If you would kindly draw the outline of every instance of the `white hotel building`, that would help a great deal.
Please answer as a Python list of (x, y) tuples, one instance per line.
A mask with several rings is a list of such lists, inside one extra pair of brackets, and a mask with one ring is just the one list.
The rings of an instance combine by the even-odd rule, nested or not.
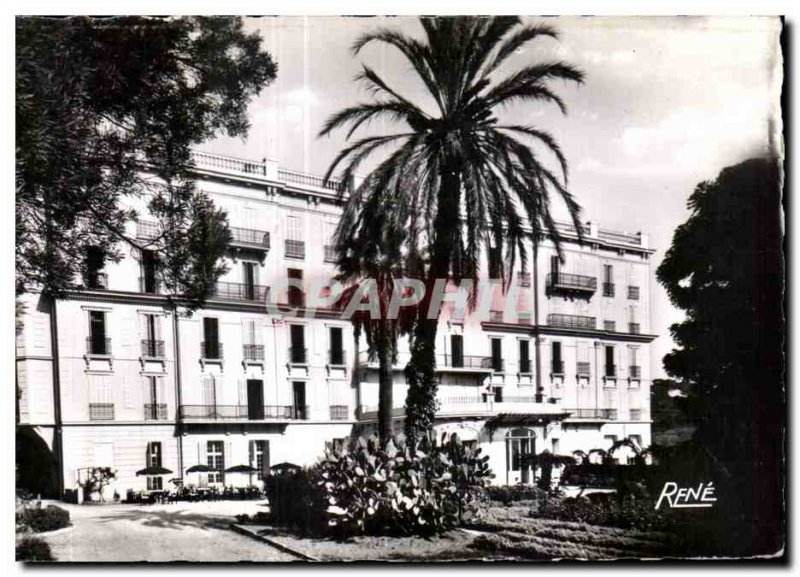
[[(160, 289), (151, 253), (129, 249), (120, 263), (106, 264), (96, 257), (83, 288), (58, 301), (53, 312), (34, 294), (27, 295), (23, 330), (16, 340), (19, 424), (36, 434), (53, 454), (60, 490), (73, 490), (89, 468), (108, 465), (118, 472), (107, 492), (157, 488), (175, 476), (195, 485), (256, 483), (261, 474), (224, 473), (224, 468), (244, 464), (261, 470), (281, 462), (311, 465), (330, 441), (374, 430), (377, 416), (378, 368), (366, 356), (364, 343), (354, 343), (351, 325), (332, 310), (317, 310), (313, 318), (266, 309), (265, 298), (272, 285), (285, 287), (287, 278), (301, 279), (307, 286), (334, 275), (331, 241), (341, 206), (333, 187), (324, 188), (319, 177), (283, 170), (271, 161), (254, 162), (197, 152), (197, 185), (227, 212), (234, 239), (227, 257), (229, 270), (204, 308), (189, 316), (179, 309), (177, 317)], [(610, 232), (587, 223), (582, 246), (573, 227), (563, 226), (565, 263), (558, 263), (550, 241), (540, 246), (537, 273), (516, 273), (517, 316), (497, 298), (487, 319), (445, 310), (437, 337), (440, 406), (436, 429), (457, 432), (466, 441), (478, 443), (488, 453), (497, 484), (533, 482), (533, 472), (520, 465), (520, 454), (548, 450), (560, 454), (607, 447), (616, 439), (631, 438), (644, 447), (650, 444), (650, 321), (651, 249), (646, 235)], [(402, 342), (394, 379), (397, 429), (401, 431), (405, 389), (402, 369), (408, 356)], [(127, 231), (145, 242), (159, 231), (144, 217)], [(282, 291), (271, 300), (303, 307), (306, 294)], [(173, 472), (160, 478), (137, 476), (136, 471), (157, 463)], [(186, 473), (188, 467), (205, 464), (218, 472)], [(537, 363), (535, 340), (538, 332), (540, 343)]]

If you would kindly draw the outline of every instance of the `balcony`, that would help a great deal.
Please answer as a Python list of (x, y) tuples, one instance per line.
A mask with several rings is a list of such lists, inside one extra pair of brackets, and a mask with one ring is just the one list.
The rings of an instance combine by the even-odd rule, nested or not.
[(147, 294), (160, 294), (160, 283), (156, 280), (155, 275), (150, 276), (140, 276), (138, 279), (139, 292)]
[(564, 364), (562, 360), (554, 360), (551, 364), (551, 374), (558, 375), (564, 375)]
[(641, 366), (632, 365), (630, 366), (629, 367), (629, 377), (632, 379), (640, 379), (641, 377)]
[(112, 352), (111, 345), (111, 339), (109, 338), (88, 337), (86, 340), (86, 352), (87, 356), (100, 356), (102, 357), (111, 356)]
[(346, 352), (342, 349), (334, 349), (328, 351), (328, 364), (331, 366), (335, 366), (339, 367), (346, 366)]
[(334, 245), (324, 245), (324, 262), (329, 263), (337, 263), (337, 256), (336, 251)]
[(592, 317), (576, 315), (558, 314), (549, 314), (547, 318), (547, 324), (552, 327), (574, 329), (587, 329), (594, 330), (596, 327), (596, 318)]
[(631, 421), (639, 421), (643, 420), (643, 411), (640, 409), (629, 409), (629, 417)]
[[(538, 396), (509, 396), (497, 400), (492, 394), (475, 394), (469, 395), (441, 397), (437, 398), (438, 404), (437, 416), (474, 416), (487, 417), (494, 416), (500, 413), (514, 413), (549, 414), (562, 411), (560, 404), (556, 399), (550, 399), (549, 402), (543, 402)], [(378, 406), (361, 405), (358, 411), (358, 419), (363, 420), (372, 420), (378, 418)], [(401, 418), (405, 416), (405, 408), (396, 406), (392, 412), (394, 417)]]
[(249, 344), (243, 344), (243, 357), (245, 361), (264, 361), (265, 357), (263, 345)]
[(614, 297), (615, 295), (615, 284), (613, 283), (603, 283), (603, 290), (602, 292), (604, 297)]
[(503, 311), (492, 310), (491, 312), (490, 310), (489, 321), (491, 322), (502, 323), (504, 319), (504, 316)]
[(242, 283), (224, 282), (218, 282), (215, 286), (210, 298), (216, 300), (244, 301), (245, 302), (266, 302), (269, 296), (269, 286)]
[(604, 376), (605, 378), (614, 379), (618, 376), (617, 375), (616, 365), (606, 365), (605, 368)]
[(467, 371), (489, 372), (493, 370), (492, 357), (465, 355), (459, 355), (445, 354), (436, 356), (437, 369), (453, 369)]
[(519, 363), (519, 374), (532, 374), (531, 367), (531, 360), (528, 358), (520, 358)]
[(590, 376), (591, 371), (589, 362), (576, 362), (576, 372), (578, 376), (586, 377)]
[(581, 293), (590, 295), (597, 291), (597, 279), (593, 277), (568, 273), (552, 272), (546, 276), (546, 291), (549, 293), (561, 292), (572, 293)]
[(307, 348), (301, 347), (290, 347), (288, 350), (288, 356), (290, 364), (304, 365), (308, 363), (307, 356)]
[(640, 288), (637, 286), (628, 286), (628, 299), (631, 300), (639, 300), (640, 298)]
[(290, 240), (286, 239), (285, 242), (285, 257), (290, 258), (301, 259), (305, 258), (305, 241)]
[(610, 332), (615, 332), (616, 330), (616, 325), (615, 321), (609, 321), (607, 320), (603, 322), (604, 328), (605, 331)]
[(308, 406), (278, 405), (254, 406), (242, 405), (180, 405), (179, 418), (183, 420), (210, 421), (251, 421), (274, 420), (308, 420)]
[(640, 324), (638, 323), (628, 323), (628, 332), (631, 334), (640, 334)]
[(270, 250), (270, 233), (266, 231), (236, 227), (229, 227), (232, 236), (231, 245), (240, 247), (257, 249), (265, 252)]
[(532, 277), (531, 273), (527, 272), (519, 272), (517, 275), (517, 280), (518, 286), (525, 288), (531, 287), (532, 281)]
[(155, 358), (160, 359), (164, 358), (164, 341), (160, 340), (145, 340), (141, 340), (141, 356), (144, 358)]
[(136, 223), (136, 234), (137, 238), (147, 240), (153, 240), (159, 237), (162, 233), (158, 223), (149, 221), (140, 221)]
[(156, 421), (167, 420), (167, 404), (144, 404), (144, 417), (146, 421)]
[(103, 421), (114, 420), (115, 417), (114, 412), (114, 403), (89, 403), (89, 419), (95, 421)]
[(585, 408), (568, 408), (564, 410), (569, 413), (569, 418), (573, 419), (594, 420), (617, 420), (617, 409)]
[(348, 406), (344, 405), (330, 405), (330, 420), (349, 420), (349, 410)]
[(201, 343), (201, 358), (208, 360), (221, 360), (224, 358), (223, 353), (223, 345), (219, 342), (210, 341)]

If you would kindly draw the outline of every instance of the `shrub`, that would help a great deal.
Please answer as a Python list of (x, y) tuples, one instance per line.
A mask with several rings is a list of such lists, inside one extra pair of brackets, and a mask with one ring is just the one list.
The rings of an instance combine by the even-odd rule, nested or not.
[(93, 494), (97, 493), (101, 501), (103, 501), (103, 490), (112, 480), (116, 478), (116, 471), (108, 467), (94, 467), (87, 470), (87, 474), (85, 478), (79, 481), (79, 486), (82, 488), (84, 501), (90, 501)]
[(270, 514), (261, 510), (253, 515), (243, 514), (237, 515), (235, 516), (237, 523), (242, 524), (269, 524), (272, 519)]
[(526, 485), (507, 485), (503, 486), (490, 486), (486, 488), (486, 495), (489, 500), (501, 502), (507, 505), (513, 502), (524, 501), (537, 500), (548, 496), (548, 492), (540, 488)]
[(40, 538), (31, 536), (26, 536), (16, 541), (16, 560), (29, 562), (32, 561), (54, 561), (55, 559), (52, 554), (50, 547), (47, 542)]
[(585, 497), (541, 500), (531, 512), (532, 517), (584, 523), (647, 531), (664, 531), (672, 529), (675, 524), (675, 520), (668, 510), (655, 511), (653, 499), (620, 498), (616, 495), (595, 493)]
[(491, 474), (487, 464), (488, 458), (480, 455), (480, 449), (472, 449), (462, 444), (456, 435), (444, 436), (438, 444), (433, 436), (423, 437), (415, 451), (400, 442), (390, 442), (382, 449), (377, 437), (357, 439), (350, 448), (328, 449), (319, 463), (309, 470), (283, 476), (268, 477), (266, 485), (274, 522), (339, 536), (359, 533), (380, 534), (384, 533), (427, 534), (446, 530), (460, 523), (466, 510), (477, 498)]
[(40, 502), (37, 505), (32, 507), (25, 507), (16, 514), (16, 524), (29, 528), (32, 532), (43, 532), (56, 530), (70, 525), (70, 516), (68, 511), (62, 508), (52, 505), (42, 508)]

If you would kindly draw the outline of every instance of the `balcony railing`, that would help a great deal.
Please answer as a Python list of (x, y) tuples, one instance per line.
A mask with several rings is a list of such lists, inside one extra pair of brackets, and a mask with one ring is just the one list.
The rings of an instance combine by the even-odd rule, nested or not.
[(223, 353), (223, 344), (220, 342), (209, 341), (207, 342), (201, 342), (201, 358), (207, 359), (220, 360), (224, 358)]
[(517, 278), (518, 286), (528, 288), (526, 287), (531, 287), (532, 281), (532, 277), (531, 273), (527, 272), (518, 272)]
[(336, 251), (334, 245), (324, 245), (324, 262), (329, 263), (336, 263), (337, 257)]
[(629, 416), (631, 421), (638, 421), (642, 420), (643, 415), (643, 411), (640, 409), (629, 409)]
[(89, 420), (114, 420), (114, 403), (89, 403)]
[(160, 284), (157, 279), (153, 276), (141, 276), (138, 278), (139, 288), (139, 292), (147, 294), (160, 294)]
[(290, 258), (305, 259), (305, 242), (303, 241), (285, 239), (285, 256)]
[(270, 233), (266, 231), (237, 227), (230, 227), (232, 239), (232, 245), (256, 248), (266, 251), (270, 250)]
[(331, 179), (329, 182), (325, 183), (323, 178), (318, 176), (282, 169), (278, 169), (278, 176), (281, 181), (312, 187), (320, 188), (336, 192), (342, 192), (348, 190), (347, 183)]
[(640, 379), (641, 377), (641, 367), (636, 365), (632, 365), (630, 366), (629, 367), (629, 374), (630, 378), (635, 379)]
[(263, 361), (265, 357), (264, 352), (264, 346), (255, 344), (243, 344), (243, 356), (245, 360), (250, 361)]
[[(308, 420), (308, 406), (278, 405), (253, 406), (243, 405), (181, 405), (178, 418), (188, 420), (204, 420), (208, 421), (227, 420)], [(258, 418), (252, 418), (257, 414)]]
[(570, 418), (577, 419), (588, 419), (611, 420), (617, 420), (617, 409), (589, 408), (567, 408), (566, 411), (570, 413)]
[(609, 364), (605, 365), (605, 369), (604, 376), (607, 378), (616, 378), (617, 374), (617, 370), (616, 365), (607, 365)]
[(145, 420), (167, 420), (167, 404), (144, 404), (144, 410)]
[(640, 334), (640, 324), (638, 323), (629, 323), (628, 326), (628, 332), (631, 334)]
[(217, 282), (210, 298), (218, 300), (227, 300), (257, 302), (266, 302), (269, 294), (269, 286), (242, 283), (224, 282)]
[(156, 222), (144, 221), (140, 221), (136, 223), (136, 235), (138, 239), (152, 240), (159, 237), (162, 233), (160, 227)]
[(307, 364), (307, 348), (301, 347), (290, 347), (288, 350), (288, 357), (291, 364)]
[(640, 288), (637, 286), (628, 286), (628, 299), (633, 300), (639, 300), (640, 296)]
[(109, 338), (88, 337), (86, 340), (86, 347), (87, 355), (108, 356), (112, 355), (111, 344), (111, 339)]
[(581, 329), (596, 329), (596, 318), (576, 315), (558, 314), (549, 314), (547, 318), (547, 325), (560, 328)]
[(553, 360), (551, 363), (551, 374), (564, 374), (564, 364), (562, 360)]
[(328, 364), (332, 366), (346, 366), (346, 351), (342, 349), (337, 350), (333, 349), (328, 351)]
[(522, 374), (531, 374), (531, 360), (528, 358), (521, 358), (519, 362), (519, 372)]
[(615, 284), (613, 283), (603, 283), (603, 296), (606, 297), (614, 297), (615, 295)]
[(546, 289), (551, 292), (556, 291), (572, 291), (594, 293), (597, 288), (597, 279), (593, 277), (568, 273), (556, 272), (550, 272), (546, 278)]
[(576, 371), (578, 375), (583, 376), (589, 376), (591, 371), (589, 362), (576, 362)]
[(437, 367), (442, 368), (444, 367), (456, 369), (482, 369), (487, 370), (493, 368), (492, 358), (488, 357), (467, 355), (459, 355), (445, 354), (443, 355), (437, 355)]
[(607, 320), (603, 322), (604, 326), (604, 330), (608, 332), (615, 332), (616, 330), (616, 325), (615, 321), (609, 321)]
[(348, 420), (349, 416), (349, 410), (348, 406), (344, 405), (330, 405), (330, 420)]
[(489, 319), (491, 323), (492, 322), (502, 323), (504, 319), (504, 316), (503, 311), (492, 310), (491, 312), (490, 310), (490, 315)]
[(141, 356), (147, 358), (164, 358), (164, 340), (146, 340), (141, 340)]
[(500, 358), (491, 358), (491, 369), (496, 373), (500, 373), (504, 372), (504, 359)]

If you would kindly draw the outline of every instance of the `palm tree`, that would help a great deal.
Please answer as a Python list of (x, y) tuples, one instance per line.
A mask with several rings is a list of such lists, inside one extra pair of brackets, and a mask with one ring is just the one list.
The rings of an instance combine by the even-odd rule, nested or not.
[[(366, 211), (365, 220), (377, 216), (381, 207), (391, 210), (392, 224), (408, 251), (424, 256), (425, 267), (420, 275), (428, 290), (419, 308), (411, 340), (411, 358), (405, 373), (409, 389), (406, 404), (406, 434), (413, 443), (421, 432), (432, 428), (436, 408), (435, 345), (439, 315), (428, 318), (428, 305), (436, 279), (478, 281), (481, 251), (491, 249), (503, 257), (495, 269), (506, 282), (518, 257), (524, 268), (527, 262), (525, 240), (539, 239), (530, 232), (546, 231), (560, 249), (560, 238), (551, 213), (551, 193), (561, 198), (579, 231), (579, 207), (566, 188), (567, 162), (553, 136), (528, 124), (501, 122), (495, 113), (512, 103), (537, 101), (553, 103), (565, 112), (564, 102), (547, 86), (552, 79), (582, 83), (583, 73), (564, 62), (529, 63), (513, 73), (499, 77), (509, 58), (528, 42), (541, 37), (556, 38), (556, 31), (548, 25), (523, 25), (517, 17), (436, 17), (419, 19), (426, 39), (421, 41), (397, 31), (384, 28), (361, 36), (353, 45), (354, 55), (371, 42), (382, 42), (401, 51), (434, 103), (428, 109), (405, 98), (366, 64), (358, 77), (372, 93), (374, 100), (343, 109), (326, 120), (319, 136), (346, 127), (348, 140), (356, 130), (374, 120), (385, 119), (405, 124), (401, 132), (360, 138), (340, 151), (328, 168), (326, 180), (342, 165), (341, 178), (350, 182), (365, 160), (378, 151), (389, 150), (388, 157), (376, 166), (347, 198), (350, 209)], [(542, 146), (553, 154), (561, 169), (560, 177), (543, 164), (533, 146)], [(350, 256), (365, 247), (349, 246)]]

